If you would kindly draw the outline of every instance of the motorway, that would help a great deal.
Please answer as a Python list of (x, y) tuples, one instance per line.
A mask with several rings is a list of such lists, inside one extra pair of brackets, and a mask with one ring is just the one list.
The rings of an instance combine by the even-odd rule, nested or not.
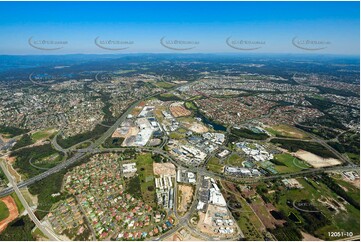
[[(26, 187), (35, 183), (51, 175), (60, 171), (61, 170), (66, 168), (75, 163), (82, 158), (86, 157), (88, 153), (82, 152), (82, 150), (78, 150), (73, 156), (61, 163), (36, 176), (33, 177), (25, 181), (18, 183), (18, 188)], [(95, 149), (103, 143), (107, 138), (111, 136), (119, 125), (125, 120), (127, 116), (132, 110), (135, 107), (143, 100), (140, 100), (133, 103), (118, 119), (108, 130), (86, 149)], [(0, 192), (0, 197), (10, 194), (14, 191), (13, 187), (9, 187), (4, 189)], [(56, 149), (66, 154), (67, 150), (64, 149), (56, 143), (57, 142), (53, 138), (52, 143)], [(150, 97), (157, 95), (156, 93)]]
[[(243, 183), (254, 183), (260, 181), (272, 180), (276, 179), (294, 177), (298, 177), (313, 174), (318, 174), (323, 172), (342, 171), (359, 171), (360, 168), (356, 166), (352, 166), (337, 166), (321, 168), (317, 168), (309, 169), (289, 174), (280, 174), (264, 177), (252, 177), (252, 178), (232, 176), (225, 175), (212, 172), (200, 167), (196, 168), (200, 174), (205, 175), (212, 176), (224, 179), (228, 179), (236, 182)], [(18, 183), (18, 187), (20, 188), (28, 186), (34, 183), (69, 166), (91, 153), (93, 154), (103, 152), (121, 152), (129, 148), (98, 148), (94, 147), (95, 141), (92, 145), (87, 148), (77, 150), (74, 156), (73, 156), (62, 163), (34, 177), (22, 182)], [(149, 147), (145, 148), (135, 148), (136, 151), (141, 151), (150, 152), (154, 153), (159, 154), (169, 159), (175, 165), (180, 168), (190, 168), (188, 167), (183, 167), (164, 151), (158, 148), (152, 148)], [(9, 187), (0, 191), (0, 196), (4, 196), (9, 194), (13, 192), (13, 187)]]
[(55, 241), (60, 241), (56, 235), (49, 229), (49, 230), (44, 226), (41, 223), (35, 215), (27, 202), (20, 191), (16, 183), (13, 179), (13, 178), (7, 169), (4, 163), (5, 162), (0, 162), (0, 164), (1, 168), (12, 186), (20, 201), (26, 210), (30, 218), (45, 236), (49, 238), (50, 240)]
[[(189, 224), (189, 220), (196, 209), (198, 201), (198, 192), (201, 181), (201, 177), (208, 176), (224, 179), (239, 183), (255, 183), (255, 182), (295, 177), (300, 177), (312, 174), (318, 174), (323, 172), (342, 171), (355, 170), (359, 171), (359, 167), (351, 164), (348, 159), (343, 156), (331, 147), (323, 140), (313, 135), (309, 135), (313, 140), (323, 145), (343, 161), (349, 165), (345, 166), (338, 166), (305, 170), (289, 174), (279, 174), (266, 177), (244, 177), (230, 176), (226, 174), (220, 174), (207, 170), (205, 166), (197, 167), (193, 167), (183, 166), (174, 160), (168, 153), (163, 150), (163, 146), (167, 143), (167, 137), (164, 138), (160, 147), (141, 147), (133, 148), (138, 152), (151, 152), (154, 154), (159, 154), (165, 157), (179, 169), (193, 169), (197, 174), (197, 180), (193, 202), (190, 208), (186, 214), (180, 218), (177, 213), (177, 207), (174, 205), (175, 215), (179, 223), (157, 239), (163, 239), (183, 227), (205, 240), (211, 240), (215, 239), (200, 232), (193, 225)], [(36, 217), (20, 192), (19, 188), (26, 187), (39, 181), (72, 165), (90, 154), (105, 152), (121, 152), (130, 147), (118, 148), (99, 148), (114, 132), (126, 118), (129, 113), (142, 101), (159, 94), (157, 93), (135, 102), (121, 115), (113, 125), (108, 128), (106, 132), (101, 135), (98, 139), (91, 143), (89, 147), (82, 149), (73, 150), (78, 144), (66, 150), (56, 143), (56, 135), (52, 141), (53, 148), (66, 154), (71, 150), (75, 151), (74, 155), (56, 166), (51, 168), (40, 174), (25, 181), (22, 181), (17, 184), (12, 178), (5, 165), (1, 162), (1, 167), (8, 178), (12, 186), (5, 189), (0, 192), (0, 197), (10, 194), (15, 191), (31, 218), (39, 229), (51, 240), (59, 240), (53, 233), (44, 227)], [(177, 205), (177, 198), (175, 192), (175, 204)], [(238, 241), (239, 237), (231, 239)], [(33, 81), (30, 75), (29, 79)]]
[[(322, 172), (343, 171), (357, 171), (360, 169), (356, 166), (332, 166), (334, 167), (313, 168), (292, 173), (286, 173), (269, 176), (249, 177), (239, 177), (232, 175), (226, 175), (213, 172), (208, 170), (204, 167), (193, 167), (190, 169), (196, 169), (197, 173), (202, 175), (216, 177), (224, 179), (228, 179), (236, 181), (240, 183), (251, 183), (268, 180), (280, 179), (292, 177), (301, 177), (306, 175), (324, 173)], [(175, 161), (173, 157), (163, 150), (159, 148), (145, 147), (133, 148), (138, 152), (150, 152), (154, 154), (159, 154), (166, 158), (171, 162), (178, 168), (185, 169), (189, 169), (190, 167), (182, 165)], [(128, 148), (98, 148), (94, 149), (90, 148), (86, 148), (81, 150), (77, 150), (80, 152), (89, 153), (112, 152), (122, 152)]]

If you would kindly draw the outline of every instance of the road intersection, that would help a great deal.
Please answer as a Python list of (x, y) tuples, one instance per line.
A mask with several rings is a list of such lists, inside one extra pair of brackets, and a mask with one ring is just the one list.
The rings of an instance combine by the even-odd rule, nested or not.
[[(202, 233), (195, 229), (196, 228), (188, 222), (195, 211), (199, 199), (198, 194), (199, 187), (201, 183), (201, 177), (207, 176), (225, 179), (234, 182), (248, 184), (261, 181), (281, 179), (295, 177), (302, 177), (306, 175), (317, 174), (325, 172), (340, 171), (359, 170), (359, 167), (351, 164), (350, 161), (331, 147), (323, 140), (313, 135), (311, 136), (312, 140), (321, 144), (347, 164), (346, 166), (337, 166), (324, 168), (310, 169), (288, 174), (279, 174), (270, 176), (250, 177), (244, 177), (230, 176), (226, 174), (221, 174), (210, 171), (205, 168), (205, 165), (196, 167), (187, 166), (178, 162), (169, 154), (163, 148), (169, 138), (165, 137), (160, 147), (143, 147), (103, 148), (101, 146), (114, 132), (126, 118), (131, 111), (144, 99), (133, 103), (117, 120), (114, 124), (107, 129), (107, 131), (89, 145), (89, 147), (81, 149), (74, 149), (78, 144), (68, 149), (64, 149), (56, 142), (56, 138), (59, 133), (52, 139), (52, 144), (55, 149), (67, 155), (72, 152), (72, 156), (61, 163), (47, 170), (40, 174), (29, 179), (16, 184), (3, 162), (1, 162), (1, 167), (12, 185), (1, 191), (0, 196), (8, 195), (15, 191), (31, 218), (39, 229), (51, 240), (60, 240), (53, 232), (42, 225), (33, 212), (20, 192), (19, 188), (27, 187), (51, 175), (69, 167), (78, 162), (82, 159), (92, 154), (107, 152), (122, 152), (127, 149), (131, 148), (138, 152), (150, 152), (153, 154), (158, 154), (166, 158), (170, 162), (174, 164), (177, 169), (189, 169), (197, 173), (197, 180), (193, 202), (189, 210), (184, 216), (180, 217), (177, 212), (177, 206), (174, 206), (174, 213), (178, 222), (173, 228), (161, 235), (158, 239), (164, 239), (181, 228), (184, 227), (201, 238), (207, 240), (213, 240), (213, 238)], [(177, 204), (177, 188), (175, 188), (175, 204)], [(156, 94), (146, 98), (147, 99), (156, 95)], [(239, 238), (231, 238), (236, 240)]]

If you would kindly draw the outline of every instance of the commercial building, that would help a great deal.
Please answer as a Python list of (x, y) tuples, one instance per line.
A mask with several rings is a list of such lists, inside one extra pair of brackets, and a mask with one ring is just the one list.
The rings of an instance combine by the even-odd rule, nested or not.
[(180, 183), (190, 183), (195, 184), (196, 182), (196, 175), (192, 172), (182, 169), (178, 169), (177, 172), (177, 182)]
[(123, 163), (122, 168), (123, 173), (135, 173), (137, 171), (136, 164), (137, 163), (126, 163), (128, 164), (124, 164)]

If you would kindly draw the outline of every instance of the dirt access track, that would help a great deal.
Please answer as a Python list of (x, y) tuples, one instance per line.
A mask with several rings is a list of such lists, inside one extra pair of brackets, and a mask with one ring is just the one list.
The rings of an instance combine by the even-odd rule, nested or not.
[(19, 213), (15, 202), (13, 198), (9, 195), (0, 199), (3, 203), (4, 202), (7, 207), (9, 211), (9, 216), (0, 222), (0, 233), (5, 229), (10, 222), (16, 219), (19, 215)]

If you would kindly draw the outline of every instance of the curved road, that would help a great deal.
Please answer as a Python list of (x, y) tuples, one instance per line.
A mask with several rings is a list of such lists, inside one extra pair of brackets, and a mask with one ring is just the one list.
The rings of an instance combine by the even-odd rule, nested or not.
[[(5, 196), (15, 191), (24, 206), (28, 211), (30, 217), (43, 233), (52, 240), (59, 240), (55, 235), (42, 226), (23, 197), (19, 189), (19, 188), (28, 186), (50, 175), (60, 171), (75, 163), (80, 159), (85, 157), (90, 154), (111, 151), (120, 152), (130, 148), (97, 148), (109, 137), (113, 134), (113, 133), (126, 118), (129, 113), (142, 101), (151, 97), (158, 95), (160, 93), (157, 93), (133, 103), (128, 108), (117, 120), (112, 126), (88, 147), (83, 149), (78, 149), (74, 155), (62, 163), (34, 177), (16, 184), (13, 180), (10, 174), (3, 163), (1, 163), (1, 167), (8, 178), (12, 186), (5, 189), (0, 192), (0, 196)], [(310, 169), (290, 174), (282, 174), (266, 177), (251, 177), (253, 178), (230, 176), (216, 173), (209, 171), (204, 167), (192, 167), (196, 170), (197, 176), (197, 182), (195, 192), (195, 196), (191, 207), (186, 214), (180, 219), (176, 211), (176, 207), (174, 207), (176, 216), (179, 221), (179, 223), (170, 230), (163, 234), (157, 239), (163, 239), (180, 228), (185, 227), (204, 239), (209, 240), (213, 240), (213, 238), (205, 235), (196, 230), (193, 226), (188, 223), (190, 218), (195, 210), (198, 200), (198, 192), (201, 182), (200, 177), (207, 176), (216, 177), (242, 183), (252, 183), (264, 180), (270, 180), (291, 177), (303, 176), (309, 174), (315, 174), (323, 172), (350, 170), (359, 170), (359, 167), (349, 163), (349, 160), (344, 157), (327, 144), (324, 140), (318, 138), (312, 135), (313, 140), (323, 145), (343, 161), (349, 164), (348, 166), (329, 167), (327, 168)], [(191, 168), (183, 166), (175, 161), (169, 154), (162, 150), (162, 148), (166, 142), (166, 138), (160, 147), (141, 147), (133, 148), (137, 151), (144, 151), (159, 154), (165, 157), (179, 168)], [(57, 150), (67, 153), (68, 149), (63, 149), (54, 139), (52, 143)], [(29, 79), (34, 82), (30, 74)], [(236, 240), (239, 238), (232, 238)]]
[(52, 231), (47, 229), (44, 225), (42, 225), (38, 218), (35, 215), (27, 202), (20, 191), (16, 183), (13, 179), (13, 178), (7, 169), (4, 163), (5, 162), (0, 162), (0, 164), (1, 168), (12, 186), (20, 201), (26, 210), (30, 218), (45, 236), (49, 238), (50, 240), (55, 241), (60, 241), (60, 240)]

